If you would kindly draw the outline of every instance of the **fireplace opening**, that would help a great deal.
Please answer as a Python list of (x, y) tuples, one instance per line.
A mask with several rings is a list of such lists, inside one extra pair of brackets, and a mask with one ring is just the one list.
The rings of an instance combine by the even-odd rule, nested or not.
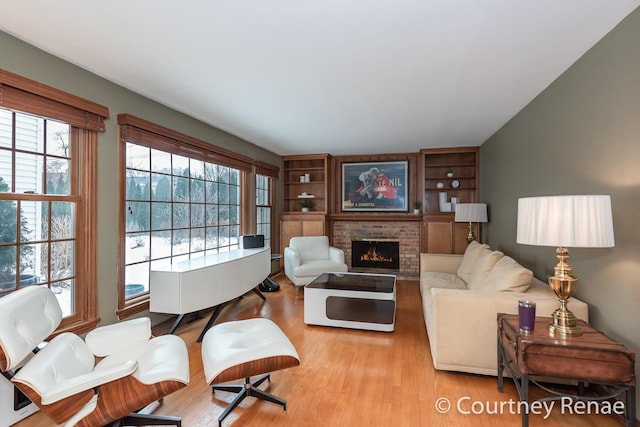
[(351, 241), (352, 251), (351, 264), (353, 268), (365, 268), (388, 269), (398, 270), (400, 265), (399, 260), (399, 241), (386, 239), (372, 240), (357, 239)]

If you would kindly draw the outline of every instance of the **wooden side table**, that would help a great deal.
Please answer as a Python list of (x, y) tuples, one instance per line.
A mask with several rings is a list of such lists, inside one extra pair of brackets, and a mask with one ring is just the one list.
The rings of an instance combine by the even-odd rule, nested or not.
[[(498, 391), (503, 392), (503, 372), (506, 367), (511, 374), (522, 402), (526, 402), (525, 409), (530, 409), (529, 394), (529, 382), (537, 384), (536, 379), (543, 377), (549, 380), (578, 382), (577, 394), (571, 395), (555, 391), (545, 386), (540, 386), (545, 390), (552, 393), (552, 397), (539, 400), (560, 400), (568, 397), (578, 400), (595, 400), (612, 399), (624, 395), (626, 425), (630, 427), (636, 424), (635, 389), (636, 385), (635, 366), (635, 353), (622, 344), (616, 342), (583, 321), (578, 321), (582, 332), (581, 336), (562, 337), (550, 335), (547, 326), (552, 318), (537, 317), (533, 334), (524, 334), (519, 331), (518, 316), (500, 313), (497, 318), (498, 328)], [(584, 383), (602, 385), (605, 393), (597, 397), (584, 396)], [(522, 414), (522, 426), (527, 427), (529, 410), (524, 410)]]

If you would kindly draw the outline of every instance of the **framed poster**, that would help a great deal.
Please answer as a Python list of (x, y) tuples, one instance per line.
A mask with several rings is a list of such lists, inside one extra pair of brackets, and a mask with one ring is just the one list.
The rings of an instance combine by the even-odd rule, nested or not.
[(342, 163), (342, 211), (382, 211), (386, 212), (395, 211), (408, 212), (408, 206), (406, 197), (407, 193), (408, 161), (395, 161), (393, 162)]

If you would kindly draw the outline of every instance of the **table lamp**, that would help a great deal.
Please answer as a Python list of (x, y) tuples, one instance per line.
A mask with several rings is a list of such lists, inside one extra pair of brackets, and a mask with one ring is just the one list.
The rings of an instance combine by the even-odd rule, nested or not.
[(553, 196), (520, 198), (518, 202), (517, 231), (517, 243), (529, 245), (556, 247), (556, 255), (559, 261), (554, 270), (554, 275), (549, 277), (548, 284), (560, 301), (560, 306), (552, 315), (552, 321), (549, 325), (549, 332), (565, 336), (581, 334), (574, 315), (567, 307), (568, 300), (577, 292), (579, 280), (572, 275), (572, 268), (565, 262), (569, 257), (568, 247), (614, 247), (614, 237), (610, 197), (606, 195), (569, 195), (565, 196)]
[(470, 243), (476, 238), (473, 232), (472, 223), (474, 222), (483, 223), (487, 222), (487, 205), (482, 203), (457, 203), (455, 209), (455, 215), (454, 222), (469, 222), (468, 229), (467, 242)]

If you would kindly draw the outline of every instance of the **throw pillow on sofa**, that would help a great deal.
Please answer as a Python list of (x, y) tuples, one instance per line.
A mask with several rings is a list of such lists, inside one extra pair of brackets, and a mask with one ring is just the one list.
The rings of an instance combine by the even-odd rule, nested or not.
[(494, 292), (506, 291), (517, 292), (526, 292), (531, 285), (533, 277), (532, 271), (525, 268), (509, 256), (503, 256), (494, 266), (489, 273), (484, 279), (479, 289), (483, 291)]
[(469, 283), (471, 279), (473, 272), (474, 268), (483, 248), (487, 249), (490, 247), (485, 244), (481, 244), (474, 240), (467, 247), (465, 251), (457, 271), (457, 275), (461, 278), (467, 283)]
[(502, 251), (493, 251), (487, 248), (480, 248), (480, 254), (474, 268), (470, 281), (468, 283), (468, 288), (471, 290), (476, 290), (480, 289), (485, 278), (496, 264), (504, 255)]

